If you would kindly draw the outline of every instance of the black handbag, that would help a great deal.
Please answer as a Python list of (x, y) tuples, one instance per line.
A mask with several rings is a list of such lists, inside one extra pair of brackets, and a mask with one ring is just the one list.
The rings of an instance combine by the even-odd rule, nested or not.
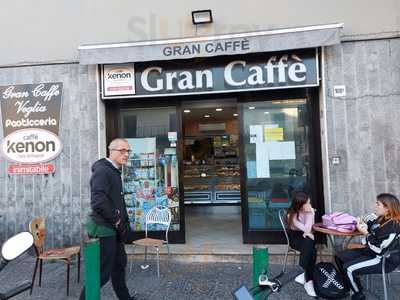
[(328, 262), (321, 262), (316, 264), (313, 271), (314, 287), (317, 296), (322, 298), (329, 299), (340, 299), (345, 297), (348, 295), (349, 289), (345, 283), (341, 274), (333, 264)]

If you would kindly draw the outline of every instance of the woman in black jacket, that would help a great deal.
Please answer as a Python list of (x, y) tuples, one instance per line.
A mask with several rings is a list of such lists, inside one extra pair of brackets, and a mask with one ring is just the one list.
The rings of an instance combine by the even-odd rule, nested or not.
[[(362, 287), (358, 278), (359, 275), (381, 273), (382, 265), (382, 255), (387, 251), (395, 247), (399, 247), (400, 221), (400, 201), (392, 194), (385, 193), (377, 196), (375, 207), (375, 213), (377, 218), (366, 223), (360, 220), (357, 225), (357, 229), (366, 236), (366, 247), (361, 249), (347, 250), (340, 252), (334, 257), (339, 269), (343, 275), (353, 292), (352, 299), (366, 299), (362, 291)], [(393, 271), (400, 263), (400, 255), (396, 254), (390, 256), (386, 261), (385, 267), (387, 272)]]

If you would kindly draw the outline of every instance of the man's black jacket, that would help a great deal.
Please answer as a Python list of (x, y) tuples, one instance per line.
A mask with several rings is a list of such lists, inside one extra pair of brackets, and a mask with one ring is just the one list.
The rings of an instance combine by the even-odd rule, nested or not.
[(90, 180), (91, 194), (91, 206), (92, 210), (91, 217), (96, 224), (103, 225), (115, 229), (119, 220), (121, 225), (124, 225), (128, 223), (128, 217), (124, 200), (123, 193), (121, 176), (121, 172), (116, 168), (107, 159), (103, 158), (95, 162), (92, 167), (92, 175)]

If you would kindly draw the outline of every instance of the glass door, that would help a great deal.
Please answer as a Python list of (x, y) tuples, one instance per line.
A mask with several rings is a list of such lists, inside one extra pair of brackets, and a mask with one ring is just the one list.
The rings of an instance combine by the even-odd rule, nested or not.
[[(168, 206), (172, 213), (172, 219), (169, 236), (176, 241), (184, 239), (184, 232), (180, 214), (180, 200), (178, 160), (177, 146), (178, 140), (176, 108), (153, 108), (151, 109), (130, 109), (121, 111), (121, 127), (123, 137), (127, 139), (132, 150), (129, 160), (123, 171), (123, 180), (124, 196), (132, 229), (136, 232), (138, 236), (142, 235), (145, 228), (145, 214), (154, 206)], [(155, 226), (154, 231), (159, 230)]]
[(278, 216), (278, 211), (289, 207), (291, 203), (291, 195), (294, 190), (302, 190), (310, 193), (310, 179), (311, 175), (310, 158), (310, 126), (309, 121), (307, 99), (296, 99), (292, 100), (265, 101), (242, 104), (243, 157), (242, 162), (244, 169), (244, 193), (243, 210), (245, 214), (244, 219), (244, 236), (245, 240), (269, 242), (273, 243), (280, 242), (280, 235), (273, 232), (281, 233), (281, 227)]

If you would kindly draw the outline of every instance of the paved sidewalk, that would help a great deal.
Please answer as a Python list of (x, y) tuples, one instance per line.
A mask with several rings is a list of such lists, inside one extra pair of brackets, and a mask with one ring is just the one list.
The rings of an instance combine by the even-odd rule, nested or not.
[[(143, 271), (139, 266), (142, 260), (134, 260), (134, 266), (132, 272), (127, 274), (127, 281), (130, 289), (137, 291), (139, 299), (166, 299), (170, 300), (217, 299), (232, 299), (231, 291), (243, 284), (250, 286), (252, 271), (251, 263), (193, 263), (170, 261), (169, 265), (166, 260), (161, 262), (161, 278), (157, 279), (155, 271), (155, 265), (151, 265), (149, 269)], [(66, 266), (61, 263), (44, 263), (43, 268), (42, 288), (35, 285), (32, 297), (28, 292), (20, 295), (13, 299), (47, 299), (51, 300), (66, 299), (77, 299), (82, 285), (76, 282), (76, 266), (74, 265), (71, 270), (70, 296), (66, 298)], [(15, 262), (11, 263), (0, 273), (1, 291), (11, 287), (22, 280), (31, 278), (34, 265), (34, 259), (26, 255)], [(273, 295), (268, 299), (277, 300), (300, 300), (313, 299), (306, 295), (302, 286), (293, 281), (284, 286), (279, 294)], [(383, 295), (381, 277), (375, 274), (371, 279), (372, 285), (371, 289), (376, 295), (368, 293), (368, 300), (383, 299)], [(400, 279), (399, 273), (392, 275), (392, 283), (391, 294), (391, 299), (398, 299)], [(114, 295), (111, 285), (107, 284), (102, 290), (102, 299), (111, 300), (117, 299)], [(272, 264), (271, 271), (273, 275), (279, 273), (281, 266)]]

